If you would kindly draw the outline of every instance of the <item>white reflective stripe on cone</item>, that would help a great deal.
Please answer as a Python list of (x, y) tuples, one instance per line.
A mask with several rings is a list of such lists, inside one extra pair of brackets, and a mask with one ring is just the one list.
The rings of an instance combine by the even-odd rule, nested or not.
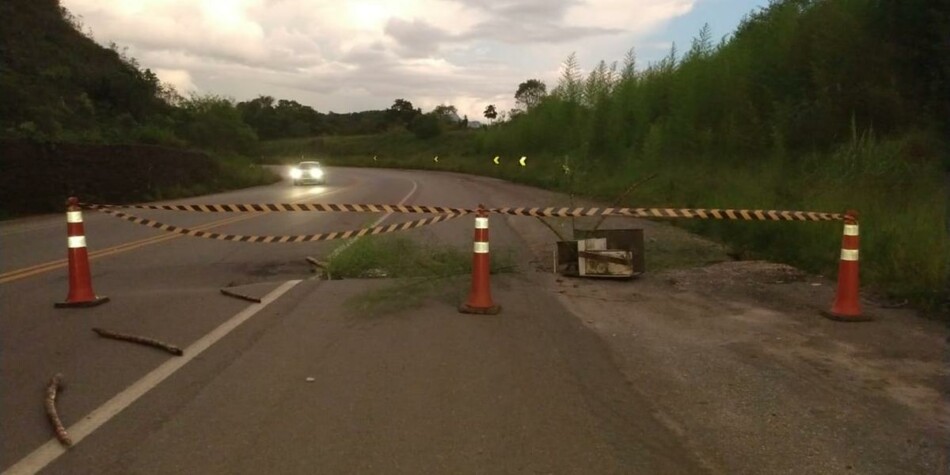
[(82, 215), (82, 211), (67, 211), (67, 223), (79, 223), (83, 222)]
[(474, 242), (474, 253), (478, 254), (485, 253), (489, 253), (489, 243), (487, 242)]
[(476, 217), (475, 220), (475, 229), (488, 229), (488, 218), (484, 217)]
[(859, 234), (859, 229), (858, 225), (854, 224), (846, 224), (844, 227), (844, 235), (847, 236), (858, 236)]
[(846, 261), (859, 261), (859, 250), (843, 249), (841, 251), (841, 255), (840, 259)]
[(84, 236), (68, 236), (68, 248), (86, 248), (86, 241)]

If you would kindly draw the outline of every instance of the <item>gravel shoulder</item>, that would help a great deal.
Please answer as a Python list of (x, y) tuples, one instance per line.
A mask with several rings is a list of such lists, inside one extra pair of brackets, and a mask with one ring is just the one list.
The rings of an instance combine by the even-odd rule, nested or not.
[[(889, 309), (863, 297), (864, 311), (874, 317), (873, 322), (847, 323), (829, 321), (818, 314), (831, 305), (835, 283), (831, 278), (807, 274), (790, 266), (762, 261), (733, 261), (724, 247), (666, 223), (627, 219), (607, 220), (605, 227), (643, 227), (647, 243), (647, 273), (636, 280), (623, 282), (561, 277), (551, 273), (554, 235), (546, 226), (528, 218), (510, 217), (506, 221), (533, 251), (533, 279), (606, 342), (624, 375), (682, 437), (689, 448), (721, 473), (950, 473), (950, 407), (948, 397), (948, 328), (905, 309)], [(536, 189), (486, 181), (498, 201), (520, 204), (539, 197)], [(548, 205), (568, 206), (568, 197), (547, 193)], [(555, 223), (570, 236), (570, 222)], [(592, 226), (592, 222), (576, 221), (577, 227)], [(577, 202), (577, 207), (596, 204)]]

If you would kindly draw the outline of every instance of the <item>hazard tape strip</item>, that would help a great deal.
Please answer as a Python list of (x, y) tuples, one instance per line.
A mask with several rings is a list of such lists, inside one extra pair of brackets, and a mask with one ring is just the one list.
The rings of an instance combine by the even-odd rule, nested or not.
[(457, 218), (463, 216), (462, 214), (448, 214), (412, 221), (388, 225), (382, 225), (371, 228), (307, 235), (265, 236), (247, 235), (235, 235), (193, 230), (134, 216), (110, 209), (100, 207), (99, 210), (113, 216), (138, 224), (144, 225), (164, 231), (195, 237), (227, 241), (258, 243), (294, 243), (346, 239), (363, 236), (383, 234), (407, 230)]
[(616, 216), (646, 218), (690, 218), (697, 219), (779, 221), (842, 221), (846, 214), (834, 213), (795, 211), (763, 210), (729, 209), (686, 209), (664, 208), (514, 208), (492, 208), (487, 211), (494, 213), (523, 216), (550, 217)]
[[(492, 213), (523, 216), (554, 217), (616, 216), (646, 218), (676, 218), (763, 221), (844, 221), (846, 214), (804, 211), (725, 209), (649, 208), (545, 208), (505, 207), (488, 209)], [(460, 215), (475, 213), (472, 209), (414, 205), (352, 204), (293, 203), (280, 204), (195, 204), (161, 205), (144, 204), (134, 205), (112, 205), (82, 204), (85, 208), (103, 210), (103, 211), (122, 208), (181, 211), (208, 212), (269, 212), (292, 211), (399, 213), (448, 214)]]
[(176, 204), (168, 205), (146, 204), (124, 205), (105, 205), (84, 203), (82, 206), (89, 209), (118, 209), (127, 208), (157, 210), (183, 211), (217, 213), (238, 212), (298, 212), (302, 211), (333, 212), (405, 213), (438, 214), (473, 214), (475, 210), (434, 206), (371, 204), (335, 204), (313, 203), (282, 203), (260, 204)]

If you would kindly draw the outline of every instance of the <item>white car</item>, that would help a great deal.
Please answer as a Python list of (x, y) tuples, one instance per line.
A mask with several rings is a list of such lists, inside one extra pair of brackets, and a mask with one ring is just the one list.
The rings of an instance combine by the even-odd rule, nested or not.
[(290, 175), (295, 186), (303, 184), (326, 184), (326, 178), (325, 173), (319, 162), (313, 161), (303, 161), (290, 170)]

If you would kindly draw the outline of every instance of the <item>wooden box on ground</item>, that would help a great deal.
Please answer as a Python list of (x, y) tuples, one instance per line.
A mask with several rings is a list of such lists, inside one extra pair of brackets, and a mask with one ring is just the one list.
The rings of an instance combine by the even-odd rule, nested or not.
[(576, 229), (573, 241), (561, 241), (556, 243), (555, 254), (555, 271), (563, 275), (570, 276), (609, 278), (630, 278), (638, 276), (644, 272), (643, 241), (643, 229), (587, 230)]

